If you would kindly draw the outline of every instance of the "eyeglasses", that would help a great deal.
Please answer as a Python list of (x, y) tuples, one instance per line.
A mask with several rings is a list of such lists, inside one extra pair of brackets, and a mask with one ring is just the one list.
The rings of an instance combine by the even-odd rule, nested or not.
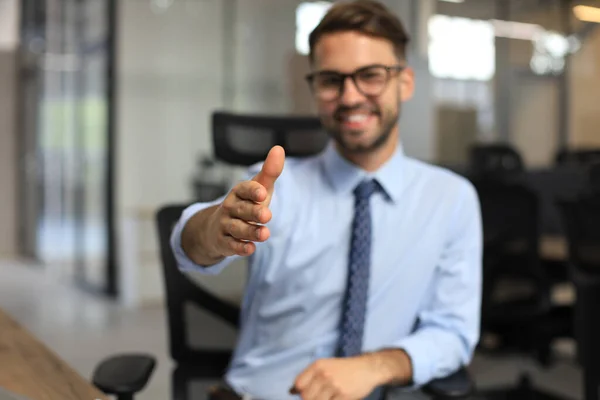
[(402, 66), (371, 65), (358, 69), (350, 74), (344, 74), (333, 71), (319, 71), (307, 75), (306, 79), (315, 95), (321, 100), (326, 101), (330, 101), (338, 99), (343, 92), (345, 83), (347, 78), (351, 78), (359, 92), (365, 96), (370, 97), (379, 96), (385, 89), (393, 73), (402, 71), (406, 68)]

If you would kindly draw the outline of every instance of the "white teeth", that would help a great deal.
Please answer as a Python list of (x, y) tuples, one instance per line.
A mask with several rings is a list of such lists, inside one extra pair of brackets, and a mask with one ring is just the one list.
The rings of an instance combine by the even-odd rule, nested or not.
[(346, 119), (350, 122), (362, 122), (366, 120), (367, 119), (367, 115), (361, 114), (357, 114), (359, 115), (351, 115), (346, 117)]

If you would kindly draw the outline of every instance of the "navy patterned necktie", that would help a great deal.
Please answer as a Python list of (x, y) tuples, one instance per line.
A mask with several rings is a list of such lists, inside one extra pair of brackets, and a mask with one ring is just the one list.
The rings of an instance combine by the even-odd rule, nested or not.
[(354, 191), (355, 197), (355, 213), (352, 228), (347, 286), (342, 315), (340, 340), (338, 352), (339, 357), (349, 357), (361, 354), (368, 295), (371, 252), (371, 219), (369, 201), (372, 194), (379, 190), (379, 184), (374, 180), (367, 180), (358, 185)]

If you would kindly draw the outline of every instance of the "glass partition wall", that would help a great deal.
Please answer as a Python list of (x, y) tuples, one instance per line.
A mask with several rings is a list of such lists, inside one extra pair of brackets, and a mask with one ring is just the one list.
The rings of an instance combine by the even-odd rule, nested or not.
[(108, 0), (23, 0), (21, 31), (22, 39), (21, 80), (22, 121), (21, 144), (21, 240), (23, 253), (40, 261), (42, 265), (61, 276), (98, 291), (114, 295), (116, 286), (112, 230), (112, 154), (111, 147), (112, 47), (114, 30), (111, 23), (114, 4)]
[(553, 164), (558, 151), (583, 136), (584, 125), (580, 116), (586, 105), (573, 106), (586, 92), (581, 82), (586, 75), (588, 86), (595, 79), (583, 72), (591, 66), (589, 53), (594, 46), (594, 28), (576, 19), (574, 9), (580, 2), (563, 0), (466, 0), (459, 3), (437, 1), (436, 15), (429, 20), (429, 50), (430, 72), (435, 78), (435, 96), (437, 103), (438, 122), (436, 160), (443, 164), (465, 164), (469, 145), (476, 142), (503, 142), (511, 144), (520, 152), (529, 168), (546, 168)]

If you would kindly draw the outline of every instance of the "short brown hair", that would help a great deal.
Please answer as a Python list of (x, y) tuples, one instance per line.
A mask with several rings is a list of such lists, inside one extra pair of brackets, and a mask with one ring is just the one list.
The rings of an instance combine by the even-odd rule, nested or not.
[(317, 43), (322, 36), (330, 33), (348, 31), (353, 31), (374, 37), (387, 39), (393, 44), (397, 57), (403, 61), (406, 57), (406, 47), (410, 39), (400, 19), (385, 6), (376, 0), (355, 0), (351, 1), (340, 1), (333, 4), (321, 21), (309, 36), (309, 60), (314, 62), (314, 50)]

